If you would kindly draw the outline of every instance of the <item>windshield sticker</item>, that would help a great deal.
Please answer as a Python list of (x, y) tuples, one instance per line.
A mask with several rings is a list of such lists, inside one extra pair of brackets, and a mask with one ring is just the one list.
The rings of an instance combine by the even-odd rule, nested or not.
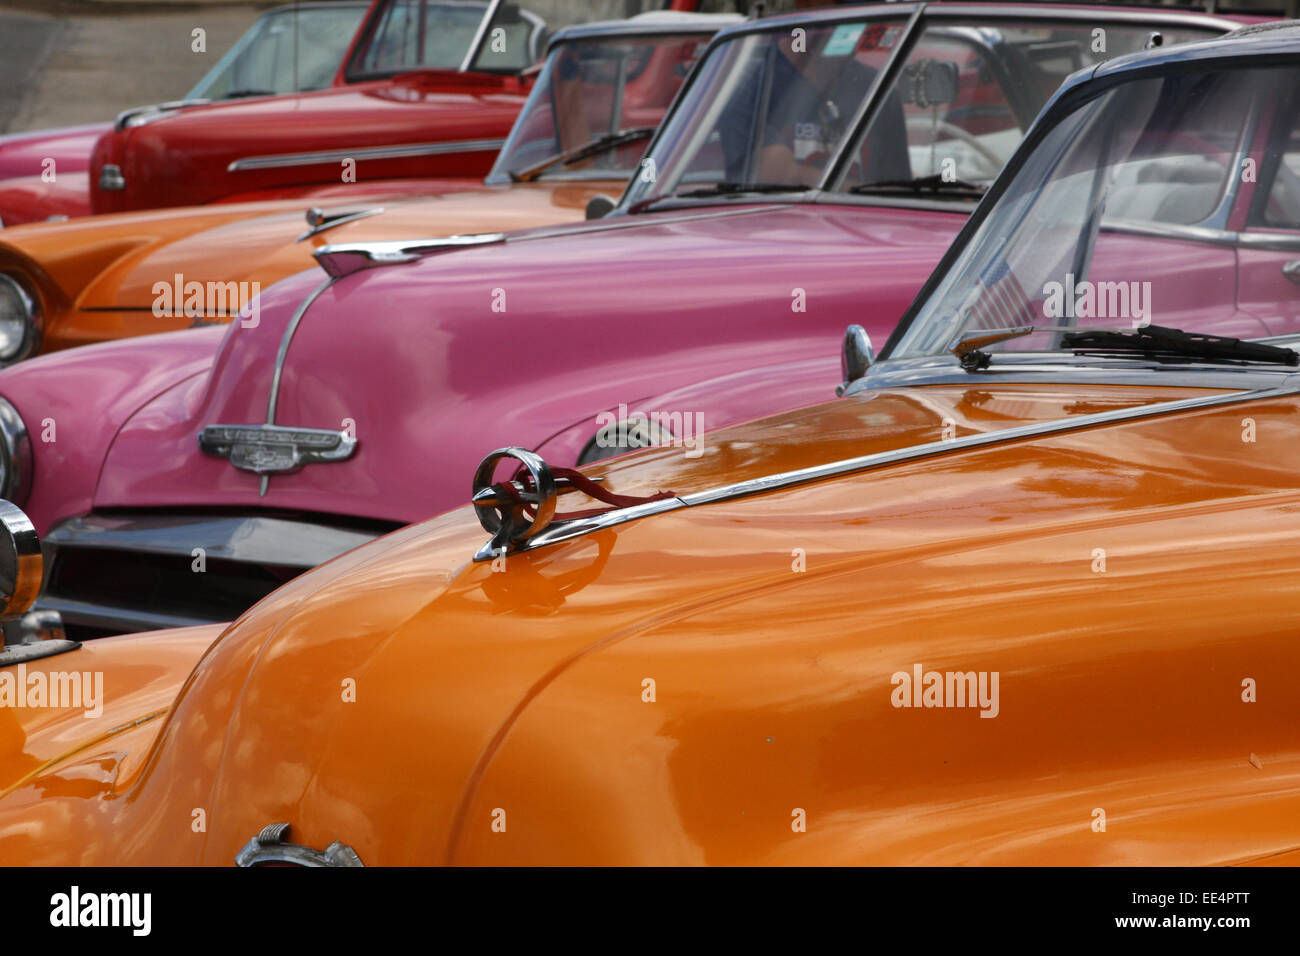
[(837, 57), (849, 55), (854, 51), (865, 28), (865, 24), (842, 24), (835, 29), (823, 50), (822, 55), (826, 57)]
[(859, 49), (866, 51), (878, 49), (888, 49), (892, 47), (901, 32), (902, 27), (897, 25), (873, 24), (864, 34)]

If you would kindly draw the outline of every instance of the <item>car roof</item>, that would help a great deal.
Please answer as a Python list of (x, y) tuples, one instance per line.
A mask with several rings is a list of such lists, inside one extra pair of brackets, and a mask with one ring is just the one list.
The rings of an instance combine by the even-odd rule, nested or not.
[(1282, 20), (1245, 26), (1219, 37), (1135, 53), (1109, 60), (1069, 78), (1062, 86), (1061, 93), (1094, 79), (1115, 77), (1124, 73), (1154, 69), (1175, 64), (1246, 58), (1267, 57), (1297, 59), (1300, 54), (1300, 20)]
[(562, 28), (555, 33), (548, 45), (548, 49), (559, 43), (605, 36), (654, 36), (711, 32), (744, 23), (744, 17), (737, 14), (717, 13), (707, 14), (678, 11), (652, 11), (626, 19), (591, 22)]
[(1033, 19), (1152, 23), (1165, 22), (1229, 31), (1255, 18), (1248, 14), (1219, 15), (1185, 8), (1146, 5), (1139, 3), (1131, 5), (1091, 3), (1058, 3), (1024, 0), (1005, 2), (937, 2), (892, 2), (834, 6), (751, 19), (722, 31), (714, 42), (719, 42), (743, 33), (776, 29), (794, 25), (811, 26), (845, 20), (907, 17), (922, 9), (927, 17), (976, 19), (982, 17)]

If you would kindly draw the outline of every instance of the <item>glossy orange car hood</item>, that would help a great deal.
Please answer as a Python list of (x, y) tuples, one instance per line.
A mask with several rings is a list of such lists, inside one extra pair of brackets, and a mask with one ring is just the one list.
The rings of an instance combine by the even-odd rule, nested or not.
[[(340, 188), (337, 193), (301, 199), (151, 211), (94, 217), (64, 223), (23, 226), (0, 233), (0, 254), (21, 258), (39, 268), (82, 309), (150, 309), (156, 298), (154, 284), (182, 274), (185, 282), (259, 281), (263, 289), (280, 279), (315, 266), (312, 251), (328, 243), (434, 237), (469, 232), (495, 232), (580, 220), (588, 200), (598, 193), (618, 195), (626, 184), (616, 181), (550, 182), (488, 187), (468, 181), (441, 183), (444, 192), (418, 199), (384, 196), (380, 186)], [(304, 212), (313, 205), (329, 214), (378, 209), (383, 212), (331, 228), (300, 242), (308, 227)]]
[[(1130, 421), (980, 448), (664, 514), (507, 558), (504, 571), (468, 561), (486, 536), (467, 509), (406, 529), (291, 582), (236, 623), (196, 670), (142, 774), (123, 786), (96, 780), (50, 794), (63, 769), (34, 774), (0, 798), (0, 860), (11, 862), (226, 862), (267, 823), (291, 822), (294, 843), (351, 845), (366, 863), (1209, 863), (1259, 858), (1300, 847), (1299, 698), (1281, 692), (1300, 678), (1295, 571), (1300, 444), (1293, 396)], [(607, 465), (616, 492), (691, 491), (822, 462), (987, 430), (1203, 394), (1189, 389), (989, 384), (870, 392), (710, 435), (698, 461), (667, 448)], [(893, 677), (914, 670), (1000, 674), (1000, 698), (992, 720), (975, 707), (895, 707)], [(1276, 695), (1267, 707), (1242, 704), (1242, 678), (1267, 675)], [(206, 809), (203, 834), (187, 829), (193, 808)]]

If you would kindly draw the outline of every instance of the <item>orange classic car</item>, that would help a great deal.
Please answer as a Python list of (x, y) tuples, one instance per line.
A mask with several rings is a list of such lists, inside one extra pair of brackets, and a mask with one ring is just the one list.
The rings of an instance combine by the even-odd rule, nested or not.
[[(1300, 23), (1117, 59), (1074, 76), (1049, 105), (876, 360), (855, 328), (845, 336), (843, 398), (712, 433), (698, 458), (668, 446), (608, 460), (587, 474), (553, 468), (527, 449), (500, 449), (482, 462), (466, 508), (390, 534), (291, 581), (232, 624), (70, 644), (20, 633), (0, 657), (0, 863), (235, 864), (1141, 864), (1300, 863), (1300, 591), (1295, 582), (1300, 530), (1300, 307), (1280, 292), (1300, 243), (1300, 195), (1293, 171), (1300, 146)], [(8, 507), (0, 572), (13, 618), (31, 601), (41, 560), (30, 524)]]
[(259, 291), (280, 279), (316, 266), (312, 254), (327, 243), (504, 231), (580, 220), (605, 208), (604, 197), (621, 192), (637, 166), (645, 147), (706, 41), (722, 26), (742, 21), (738, 15), (660, 11), (620, 21), (587, 24), (558, 31), (550, 42), (546, 63), (490, 174), (480, 184), (470, 180), (365, 181), (311, 189), (302, 198), (134, 212), (18, 226), (0, 231), (0, 365), (76, 345), (231, 321), (242, 314), (246, 322), (257, 321)]

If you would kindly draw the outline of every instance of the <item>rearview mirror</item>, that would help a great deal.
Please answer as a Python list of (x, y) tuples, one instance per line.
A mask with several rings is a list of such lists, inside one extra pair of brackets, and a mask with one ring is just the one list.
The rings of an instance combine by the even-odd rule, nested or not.
[(900, 89), (904, 101), (923, 108), (948, 104), (956, 101), (959, 90), (959, 72), (956, 63), (937, 59), (925, 59), (905, 67), (900, 82)]

